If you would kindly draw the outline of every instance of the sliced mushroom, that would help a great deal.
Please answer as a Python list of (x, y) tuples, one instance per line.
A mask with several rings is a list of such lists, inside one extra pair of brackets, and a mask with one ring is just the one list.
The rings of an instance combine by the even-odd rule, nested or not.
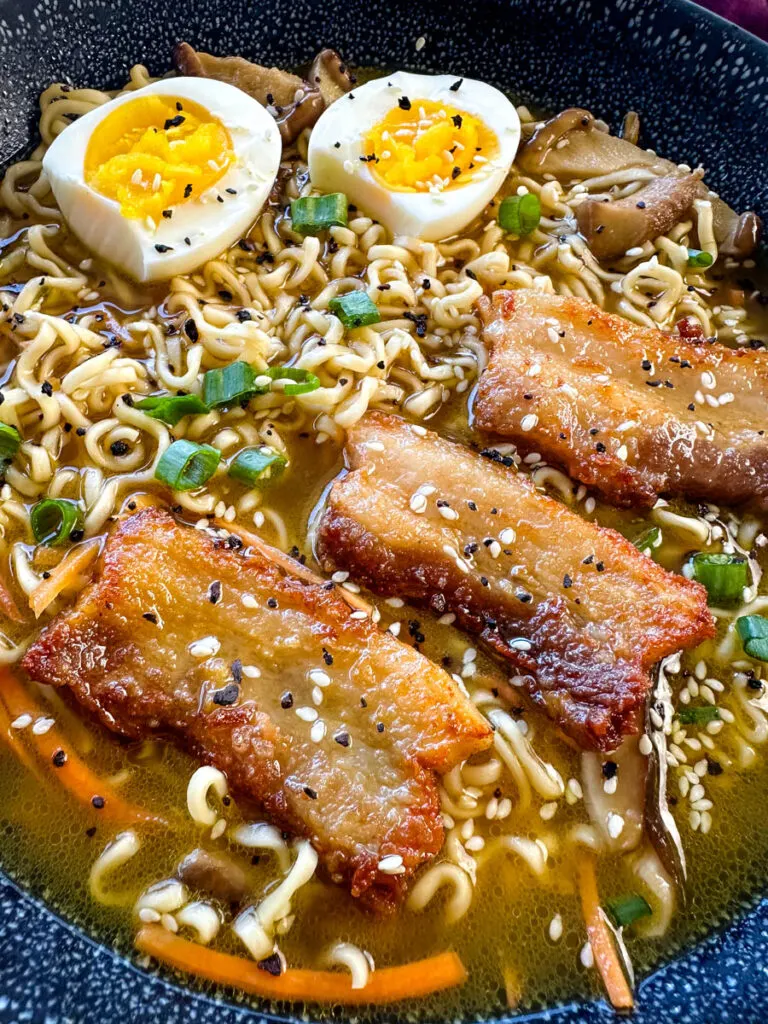
[(273, 67), (267, 68), (238, 57), (219, 57), (195, 50), (189, 44), (182, 42), (174, 48), (173, 57), (175, 68), (183, 75), (215, 79), (235, 86), (251, 96), (274, 113), (283, 142), (287, 144), (293, 141), (303, 129), (314, 124), (324, 109), (325, 104), (319, 90), (292, 73)]
[(576, 215), (579, 228), (597, 259), (608, 260), (621, 256), (628, 250), (666, 233), (683, 218), (697, 196), (699, 183), (703, 172), (698, 170), (683, 177), (663, 176), (653, 179), (645, 186), (626, 198), (609, 202), (593, 199), (586, 200), (577, 207)]
[(208, 894), (226, 903), (239, 903), (246, 897), (250, 889), (247, 877), (241, 867), (233, 860), (221, 854), (197, 848), (185, 857), (177, 867), (176, 876), (191, 888)]
[(748, 211), (739, 215), (722, 200), (711, 197), (713, 212), (713, 229), (718, 245), (718, 250), (725, 255), (741, 258), (747, 258), (755, 251), (760, 239), (763, 225), (760, 217), (754, 211)]
[(667, 667), (680, 658), (678, 654), (659, 662), (654, 671), (654, 687), (647, 706), (646, 733), (651, 743), (651, 750), (648, 756), (648, 770), (645, 809), (646, 831), (664, 867), (680, 890), (681, 899), (685, 898), (683, 887), (687, 876), (687, 864), (680, 834), (667, 800), (667, 730), (673, 718), (672, 691), (666, 675)]
[(345, 94), (351, 91), (356, 82), (355, 76), (351, 74), (338, 53), (331, 49), (324, 49), (317, 56), (313, 62), (309, 74), (309, 82), (313, 88), (318, 89), (327, 107)]
[(658, 173), (664, 173), (664, 161), (627, 141), (607, 133), (587, 110), (579, 108), (569, 108), (541, 126), (518, 151), (517, 164), (527, 173), (550, 174), (565, 184), (608, 174), (627, 168), (639, 166), (650, 167)]
[[(636, 167), (646, 168), (659, 177), (684, 179), (689, 175), (675, 163), (637, 146), (631, 140), (638, 126), (629, 114), (625, 121), (627, 137), (621, 138), (607, 133), (588, 111), (578, 108), (569, 108), (539, 127), (518, 151), (516, 164), (526, 173), (551, 175), (566, 186), (574, 183)], [(723, 201), (713, 196), (703, 181), (697, 180), (695, 197), (712, 201), (714, 235), (722, 254), (745, 258), (753, 252), (759, 241), (762, 225), (759, 217), (753, 212), (738, 214)], [(671, 186), (667, 185), (657, 194), (664, 200)], [(615, 255), (629, 247), (617, 245), (612, 247)], [(636, 202), (642, 198), (638, 192), (632, 199)], [(601, 234), (609, 235), (607, 226)], [(607, 245), (608, 238), (603, 238), (603, 246)], [(680, 192), (680, 202), (686, 193)]]
[(621, 134), (621, 138), (635, 145), (639, 143), (640, 127), (640, 122), (638, 114), (634, 111), (628, 111), (623, 120)]
[[(642, 840), (643, 832), (647, 761), (639, 754), (637, 737), (628, 737), (618, 749), (607, 757), (593, 752), (584, 752), (581, 756), (581, 776), (585, 805), (591, 820), (599, 832), (603, 842), (610, 851), (625, 853), (637, 848)], [(615, 779), (615, 790), (611, 793), (606, 793), (605, 784), (610, 775), (605, 774), (608, 765)], [(620, 829), (612, 829), (612, 821), (620, 825)]]

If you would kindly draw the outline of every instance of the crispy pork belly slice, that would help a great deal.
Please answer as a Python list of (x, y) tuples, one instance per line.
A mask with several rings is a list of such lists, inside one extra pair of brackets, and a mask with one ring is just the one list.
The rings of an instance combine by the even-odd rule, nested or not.
[(482, 430), (514, 441), (523, 453), (535, 451), (618, 506), (651, 506), (660, 494), (729, 503), (754, 499), (768, 507), (768, 440), (765, 436), (765, 411), (768, 406), (768, 356), (764, 351), (740, 350), (640, 327), (583, 299), (523, 291), (499, 292), (477, 303), (485, 325), (484, 338), (491, 351), (489, 364), (480, 381), (475, 406), (476, 425)]
[(460, 626), (482, 637), (513, 666), (516, 682), (582, 747), (612, 750), (624, 735), (638, 731), (650, 683), (649, 670), (662, 657), (713, 635), (714, 627), (702, 586), (665, 571), (616, 532), (597, 526), (535, 490), (527, 477), (397, 417), (370, 412), (349, 433), (346, 451), (350, 471), (335, 482), (318, 529), (317, 550), (324, 567), (346, 570), (373, 590), (426, 605), (438, 614), (453, 612)]
[[(443, 839), (436, 775), (490, 745), (490, 728), (445, 671), (365, 618), (355, 617), (332, 583), (307, 583), (250, 549), (237, 550), (203, 532), (181, 525), (162, 509), (149, 508), (121, 522), (107, 542), (100, 576), (82, 593), (74, 607), (57, 616), (28, 651), (22, 665), (34, 680), (70, 688), (76, 699), (112, 729), (130, 737), (171, 734), (199, 758), (224, 770), (234, 791), (264, 810), (279, 826), (313, 841), (331, 878), (348, 884), (353, 894), (382, 909), (396, 904), (416, 868), (439, 852)], [(402, 857), (402, 871), (393, 859), (394, 875), (378, 870), (381, 859)]]

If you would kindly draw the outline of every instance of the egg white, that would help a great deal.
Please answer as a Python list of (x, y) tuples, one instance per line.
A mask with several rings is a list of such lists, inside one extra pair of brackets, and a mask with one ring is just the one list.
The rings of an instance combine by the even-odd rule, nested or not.
[[(248, 230), (264, 204), (277, 175), (282, 149), (278, 128), (269, 113), (258, 102), (234, 86), (209, 79), (181, 77), (166, 79), (126, 94), (82, 116), (56, 138), (43, 158), (43, 168), (65, 220), (88, 248), (140, 282), (164, 279), (191, 271), (220, 254)], [(84, 162), (88, 144), (95, 127), (119, 106), (147, 94), (168, 95), (198, 103), (229, 130), (235, 157), (233, 164), (207, 193), (173, 207), (173, 216), (152, 227), (146, 220), (126, 218), (121, 212), (119, 203), (95, 191), (84, 180)], [(157, 246), (168, 247), (168, 251), (158, 251)], [(230, 187), (236, 194), (225, 192)], [(225, 202), (215, 199), (220, 194)]]
[[(335, 102), (321, 116), (311, 133), (308, 158), (311, 182), (314, 188), (323, 192), (344, 192), (349, 200), (397, 234), (408, 235), (431, 241), (449, 237), (461, 231), (482, 210), (498, 191), (514, 159), (520, 140), (520, 121), (514, 106), (498, 89), (476, 80), (463, 79), (457, 88), (451, 89), (460, 80), (455, 76), (433, 76), (399, 72), (368, 82)], [(420, 98), (442, 103), (476, 116), (495, 132), (498, 140), (498, 154), (477, 170), (471, 182), (436, 193), (417, 193), (390, 189), (372, 173), (367, 163), (363, 162), (365, 136), (405, 95), (415, 105)]]

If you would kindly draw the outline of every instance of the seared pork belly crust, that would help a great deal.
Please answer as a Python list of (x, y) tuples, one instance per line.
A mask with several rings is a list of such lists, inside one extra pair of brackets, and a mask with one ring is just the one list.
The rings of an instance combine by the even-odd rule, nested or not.
[(615, 749), (623, 735), (638, 731), (650, 683), (649, 669), (661, 658), (715, 634), (702, 586), (665, 571), (615, 531), (597, 526), (535, 490), (529, 480), (513, 470), (396, 417), (370, 412), (349, 432), (346, 454), (350, 471), (333, 484), (317, 537), (318, 555), (326, 568), (347, 570), (372, 590), (426, 605), (437, 613), (454, 612), (460, 626), (482, 637), (512, 665), (517, 684), (584, 748)]
[(523, 453), (535, 451), (618, 506), (651, 506), (661, 493), (733, 504), (753, 498), (768, 507), (768, 441), (765, 436), (765, 411), (768, 406), (768, 355), (764, 351), (734, 350), (698, 337), (695, 341), (638, 326), (583, 299), (522, 290), (514, 292), (499, 291), (477, 303), (485, 325), (484, 338), (491, 351), (489, 364), (480, 380), (475, 408), (476, 425), (482, 430), (514, 441)]
[[(490, 727), (443, 670), (366, 619), (357, 617), (331, 584), (302, 582), (253, 550), (236, 549), (204, 532), (181, 525), (161, 509), (147, 508), (120, 523), (107, 542), (100, 576), (80, 595), (75, 606), (56, 617), (27, 652), (22, 665), (34, 680), (66, 687), (109, 728), (134, 738), (169, 733), (201, 759), (225, 771), (233, 791), (252, 801), (282, 828), (311, 839), (332, 879), (349, 884), (352, 894), (383, 910), (399, 901), (413, 872), (440, 850), (443, 839), (436, 775), (490, 745)], [(379, 861), (390, 854), (402, 857), (402, 873), (380, 872)]]

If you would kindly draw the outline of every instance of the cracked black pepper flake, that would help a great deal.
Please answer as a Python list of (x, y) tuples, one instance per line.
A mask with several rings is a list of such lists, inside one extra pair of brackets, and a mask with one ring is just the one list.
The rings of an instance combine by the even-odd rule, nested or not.
[(455, 114), (457, 115), (453, 115), (451, 119), (454, 126), (460, 129), (462, 127), (463, 119), (460, 114)]
[(162, 254), (173, 251), (173, 247), (160, 243), (156, 243), (154, 247), (157, 252)]
[(323, 646), (322, 653), (324, 663), (328, 666), (332, 665), (334, 660), (332, 654)]
[(212, 698), (213, 703), (220, 706), (229, 706), (234, 704), (238, 700), (239, 694), (239, 687), (237, 683), (233, 682), (227, 684), (221, 689), (213, 693)]
[(220, 581), (216, 580), (209, 585), (207, 593), (207, 598), (211, 604), (216, 604), (221, 600), (222, 592), (222, 585)]
[(567, 589), (573, 586), (573, 581), (571, 577), (566, 573), (563, 578), (563, 588)]
[(49, 381), (45, 381), (41, 386), (41, 390), (43, 394), (50, 397), (53, 393), (53, 387)]
[(96, 835), (97, 830), (95, 826), (92, 826), (87, 829), (85, 833), (87, 837), (92, 838)]
[(449, 87), (450, 91), (457, 92), (463, 83), (463, 78), (461, 78), (456, 81)]
[(267, 606), (271, 609), (276, 609), (278, 606), (278, 601), (274, 598), (269, 598), (267, 601)]
[(231, 666), (231, 672), (235, 683), (239, 684), (242, 682), (243, 668), (241, 659), (236, 659)]
[(309, 786), (304, 786), (303, 789), (304, 793), (312, 800), (316, 800), (318, 795), (314, 789)]
[(398, 100), (398, 104), (400, 108), (407, 111), (411, 109), (411, 103), (408, 97), (402, 95)]
[(245, 309), (241, 309), (236, 313), (237, 319), (241, 322), (247, 322), (252, 320), (252, 316), (250, 312)]
[(184, 199), (189, 198), (193, 190), (193, 184), (186, 184), (184, 191)]
[(98, 810), (103, 809), (105, 805), (105, 798), (99, 795), (92, 796), (91, 802), (93, 807)]
[(365, 697), (361, 697), (360, 699), (360, 703), (362, 708), (367, 708), (367, 701)]
[(146, 612), (148, 613), (143, 613), (142, 617), (146, 620), (153, 624), (158, 624), (158, 618), (156, 614), (151, 612)]
[(284, 709), (289, 709), (293, 706), (294, 700), (292, 693), (286, 691), (281, 698), (281, 707)]
[(52, 757), (52, 762), (55, 767), (61, 767), (65, 764), (67, 760), (67, 756), (64, 750), (60, 748), (55, 751)]
[(618, 764), (612, 760), (608, 760), (602, 763), (601, 770), (602, 774), (605, 779), (612, 779), (618, 774)]
[(377, 732), (381, 734), (385, 731), (385, 726), (383, 722), (379, 722), (376, 724), (376, 728)]
[(350, 734), (346, 732), (342, 732), (335, 735), (334, 738), (335, 742), (342, 746), (346, 748), (350, 746)]
[(129, 443), (124, 440), (117, 440), (110, 445), (111, 454), (116, 457), (122, 457), (128, 454), (131, 450)]
[(184, 123), (185, 117), (178, 114), (172, 118), (167, 119), (164, 124), (164, 130), (168, 131), (169, 129), (177, 127)]
[(162, 217), (165, 219), (171, 219), (173, 215), (173, 210), (171, 209), (166, 209), (162, 211)]

